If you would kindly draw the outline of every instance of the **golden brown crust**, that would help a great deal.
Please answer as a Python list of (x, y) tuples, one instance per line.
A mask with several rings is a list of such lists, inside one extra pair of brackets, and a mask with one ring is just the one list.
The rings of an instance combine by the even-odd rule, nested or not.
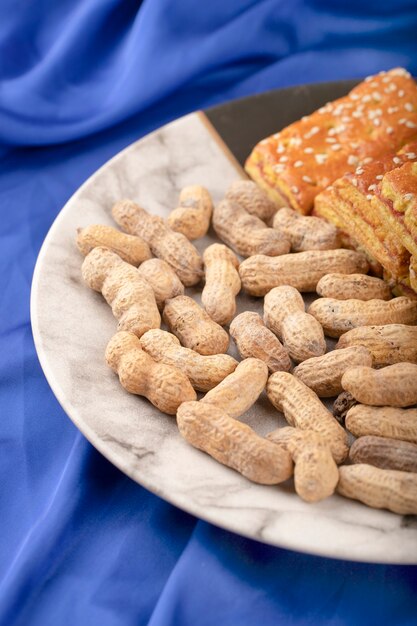
[(417, 258), (416, 256), (412, 256), (410, 260), (409, 273), (409, 280), (411, 288), (417, 293)]
[(415, 149), (408, 152), (409, 160), (402, 165), (386, 174), (383, 179), (379, 191), (379, 195), (381, 203), (381, 216), (386, 219), (388, 228), (392, 230), (402, 243), (407, 250), (413, 255), (417, 255), (417, 163), (413, 160), (417, 158), (417, 144), (414, 144)]
[[(409, 262), (413, 239), (412, 235), (405, 225), (405, 215), (407, 210), (408, 221), (412, 222), (417, 214), (415, 194), (405, 190), (417, 190), (417, 141), (408, 144), (396, 154), (390, 152), (380, 159), (357, 168), (354, 174), (347, 174), (337, 180), (334, 184), (317, 196), (315, 200), (314, 213), (332, 222), (362, 247), (385, 268), (397, 283), (409, 275)], [(415, 231), (417, 242), (417, 227)], [(402, 211), (396, 210), (401, 207)]]
[(381, 73), (362, 82), (346, 96), (328, 104), (312, 114), (290, 125), (280, 132), (263, 140), (255, 146), (245, 165), (247, 173), (264, 188), (269, 187), (272, 196), (277, 195), (285, 198), (292, 207), (303, 214), (308, 214), (311, 210), (315, 196), (346, 172), (352, 172), (367, 159), (377, 158), (388, 151), (395, 151), (417, 134), (417, 86), (408, 72), (399, 68)]

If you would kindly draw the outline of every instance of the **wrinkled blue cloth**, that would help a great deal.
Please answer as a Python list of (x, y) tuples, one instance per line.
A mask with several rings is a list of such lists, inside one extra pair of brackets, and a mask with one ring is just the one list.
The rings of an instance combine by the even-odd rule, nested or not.
[(108, 463), (80, 434), (57, 403), (41, 371), (31, 336), (29, 298), (33, 268), (42, 242), (59, 209), (85, 179), (115, 153), (150, 130), (189, 111), (240, 96), (287, 85), (341, 78), (354, 78), (396, 66), (404, 66), (417, 75), (417, 3), (413, 0), (340, 0), (212, 0), (207, 4), (188, 0), (41, 0), (3, 0), (0, 4), (0, 299), (0, 626), (231, 625), (318, 625), (417, 624), (417, 569), (412, 567), (358, 564), (315, 557), (266, 546), (216, 528), (182, 512), (141, 488)]

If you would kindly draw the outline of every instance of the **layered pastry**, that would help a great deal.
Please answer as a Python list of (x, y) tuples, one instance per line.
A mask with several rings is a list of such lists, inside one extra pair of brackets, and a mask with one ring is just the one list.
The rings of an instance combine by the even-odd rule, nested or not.
[[(408, 162), (386, 173), (381, 183), (380, 195), (381, 203), (381, 215), (390, 230), (394, 232), (411, 254), (417, 258), (417, 143), (406, 147), (405, 154), (408, 158)], [(403, 156), (404, 150), (398, 156)]]
[(246, 161), (245, 168), (249, 175), (281, 206), (290, 206), (304, 214), (310, 213), (316, 196), (345, 173), (351, 173), (387, 153), (395, 152), (417, 135), (417, 86), (407, 70), (397, 68), (368, 78), (353, 89), (347, 96), (330, 103), (257, 144)]
[(410, 288), (417, 294), (417, 174), (416, 152), (409, 153), (409, 157), (413, 157), (411, 161), (387, 173), (382, 181), (380, 193), (381, 203), (381, 216), (388, 227), (398, 238), (411, 255), (409, 266), (408, 276), (401, 278), (398, 282), (400, 289), (396, 289), (400, 293), (407, 293)]
[(409, 279), (410, 286), (412, 290), (416, 293), (417, 293), (417, 257), (412, 256), (410, 260)]
[(314, 214), (324, 217), (336, 225), (357, 244), (382, 265), (388, 278), (394, 283), (402, 283), (405, 289), (410, 288), (410, 273), (415, 265), (410, 266), (410, 255), (417, 255), (417, 142), (408, 144), (396, 153), (392, 153), (357, 168), (354, 173), (345, 174), (315, 198)]

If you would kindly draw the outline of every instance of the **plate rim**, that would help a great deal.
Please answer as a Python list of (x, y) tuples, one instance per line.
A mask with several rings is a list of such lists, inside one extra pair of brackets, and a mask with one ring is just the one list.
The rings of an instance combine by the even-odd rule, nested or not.
[(66, 401), (63, 390), (54, 382), (54, 375), (48, 362), (46, 352), (43, 348), (43, 343), (37, 304), (39, 295), (39, 283), (43, 261), (62, 217), (71, 209), (71, 204), (100, 173), (135, 149), (138, 143), (165, 127), (174, 122), (196, 114), (201, 114), (241, 101), (246, 101), (277, 92), (292, 92), (297, 89), (304, 87), (313, 89), (317, 86), (328, 87), (357, 79), (343, 79), (338, 81), (324, 81), (301, 84), (288, 87), (278, 88), (226, 101), (207, 109), (197, 110), (170, 121), (141, 136), (126, 146), (106, 161), (89, 176), (85, 180), (68, 199), (53, 220), (43, 241), (36, 260), (31, 283), (30, 298), (30, 319), (33, 339), (38, 359), (45, 377), (52, 392), (66, 415), (93, 447), (97, 450), (111, 463), (136, 483), (163, 500), (195, 517), (227, 531), (270, 546), (274, 548), (288, 550), (319, 558), (361, 563), (396, 565), (408, 565), (417, 564), (417, 557), (414, 561), (384, 560), (343, 556), (324, 554), (322, 549), (303, 549), (287, 538), (283, 538), (279, 543), (251, 535), (249, 531), (233, 528), (232, 524), (220, 521), (208, 513), (200, 511), (196, 513), (183, 495), (178, 493), (173, 497), (165, 492), (161, 495), (156, 486), (148, 481), (146, 474), (141, 476), (140, 483), (123, 461), (123, 455), (114, 450), (110, 455), (105, 443), (84, 420), (78, 420), (78, 412), (71, 414), (66, 408)]

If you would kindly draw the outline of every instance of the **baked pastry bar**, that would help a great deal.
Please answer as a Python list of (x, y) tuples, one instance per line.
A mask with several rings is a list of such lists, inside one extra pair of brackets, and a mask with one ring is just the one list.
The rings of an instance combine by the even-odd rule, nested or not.
[(385, 174), (382, 182), (380, 191), (381, 207), (381, 214), (390, 229), (392, 229), (408, 251), (417, 258), (417, 161), (417, 143), (413, 149), (412, 146), (408, 152), (409, 161), (403, 165)]
[(257, 144), (245, 164), (246, 172), (281, 206), (290, 206), (304, 214), (310, 213), (315, 197), (333, 182), (347, 172), (353, 172), (360, 166), (388, 152), (395, 152), (417, 134), (417, 86), (410, 74), (401, 67), (368, 78), (357, 86), (346, 96), (330, 103)]
[(382, 265), (391, 282), (404, 282), (404, 286), (409, 285), (410, 263), (410, 253), (417, 253), (416, 225), (417, 171), (417, 142), (405, 145), (397, 154), (391, 153), (382, 158), (357, 168), (353, 174), (347, 174), (336, 181), (315, 198), (314, 214), (324, 217), (335, 224), (355, 242)]
[(413, 291), (417, 293), (417, 257), (412, 256), (410, 260), (409, 280), (410, 286)]

